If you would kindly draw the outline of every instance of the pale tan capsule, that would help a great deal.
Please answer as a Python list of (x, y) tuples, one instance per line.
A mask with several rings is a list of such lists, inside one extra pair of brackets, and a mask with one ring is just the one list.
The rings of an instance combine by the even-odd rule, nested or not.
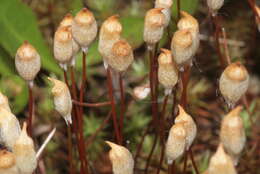
[(184, 109), (179, 105), (178, 106), (179, 110), (179, 114), (175, 119), (175, 124), (178, 123), (183, 123), (187, 134), (186, 137), (186, 150), (188, 150), (192, 144), (196, 136), (197, 132), (197, 127), (193, 119), (190, 115), (186, 113)]
[(163, 10), (162, 11), (165, 16), (166, 21), (165, 23), (165, 27), (167, 27), (168, 26), (171, 19), (171, 9), (173, 2), (172, 0), (156, 0), (155, 3), (155, 8), (163, 8)]
[(183, 30), (179, 30), (174, 33), (171, 43), (171, 50), (175, 61), (179, 68), (183, 67), (186, 64), (190, 64), (192, 60), (193, 53), (192, 42), (192, 35), (190, 31), (190, 29), (181, 29)]
[(243, 121), (241, 117), (240, 118), (240, 113), (242, 109), (242, 107), (240, 106), (238, 106), (226, 115), (223, 119), (221, 125), (220, 138), (223, 145), (227, 153), (231, 156), (233, 160), (235, 165), (238, 163), (239, 156), (241, 153), (245, 145), (246, 140), (245, 129), (244, 131)]
[(126, 71), (127, 69), (132, 63), (134, 59), (133, 52), (131, 47), (128, 43), (127, 41), (121, 39), (121, 40), (118, 41), (113, 45), (111, 53), (111, 56), (107, 57), (107, 61), (108, 65), (112, 67), (115, 70), (119, 72)]
[(159, 66), (158, 71), (158, 79), (160, 83), (164, 86), (166, 95), (170, 94), (172, 89), (176, 84), (178, 81), (178, 71), (174, 61), (170, 50), (161, 48), (162, 53), (159, 55), (158, 62)]
[(14, 115), (10, 112), (4, 108), (0, 108), (0, 142), (4, 143), (7, 148), (11, 150), (13, 148), (13, 144), (14, 146), (16, 140), (19, 136), (21, 132), (20, 124), (15, 115)]
[(36, 153), (34, 149), (34, 144), (32, 139), (28, 136), (27, 131), (26, 132), (27, 126), (25, 122), (24, 122), (22, 131), (19, 137), (15, 143), (13, 148), (13, 152), (16, 158), (16, 164), (21, 174), (32, 174), (33, 172), (36, 168), (37, 164)]
[[(78, 43), (73, 39), (75, 38), (72, 38), (72, 47), (73, 53), (71, 63), (73, 67), (75, 64), (75, 60), (76, 56), (80, 49), (80, 47)], [(60, 23), (59, 27), (63, 27), (72, 26), (73, 18), (73, 17), (69, 12), (62, 20)]]
[(180, 11), (181, 15), (182, 16), (177, 25), (179, 30), (185, 29), (189, 29), (191, 33), (192, 37), (192, 50), (193, 54), (192, 55), (194, 56), (198, 49), (200, 44), (199, 33), (199, 24), (197, 20), (191, 15), (184, 11)]
[(11, 112), (11, 110), (9, 104), (8, 98), (0, 92), (0, 108), (3, 108), (10, 112)]
[(178, 158), (183, 154), (186, 149), (186, 137), (187, 135), (185, 127), (183, 122), (181, 122), (173, 125), (170, 130), (168, 138), (166, 144), (166, 149), (165, 151), (166, 157), (168, 164), (172, 164), (172, 162)]
[(29, 41), (24, 41), (24, 42), (18, 49), (16, 53), (15, 60), (15, 65), (18, 72), (21, 77), (25, 80), (29, 82), (32, 82), (37, 74), (40, 70), (41, 64), (40, 56), (36, 50), (32, 45), (27, 42)]
[(212, 12), (213, 15), (216, 15), (217, 11), (223, 6), (224, 2), (224, 0), (207, 0), (207, 4), (209, 8)]
[(64, 119), (67, 125), (68, 124), (72, 124), (71, 112), (72, 110), (72, 102), (70, 92), (66, 84), (63, 82), (59, 80), (57, 80), (53, 78), (48, 77), (48, 78), (54, 85), (52, 89), (52, 94), (54, 97), (54, 102), (55, 108), (60, 114)]
[(245, 67), (239, 62), (235, 62), (235, 63), (230, 64), (224, 71), (221, 75), (219, 82), (219, 88), (222, 95), (229, 106), (231, 107), (236, 103), (237, 103), (240, 98), (244, 95), (248, 88), (249, 84), (249, 76), (247, 71)]
[(220, 144), (215, 154), (211, 157), (208, 170), (207, 169), (208, 174), (235, 174), (237, 173), (233, 164), (232, 160), (225, 152), (222, 145)]
[(144, 25), (144, 32), (143, 34), (144, 40), (147, 44), (149, 50), (153, 49), (153, 46), (162, 38), (165, 24), (166, 22), (165, 16), (162, 11), (164, 9), (162, 8), (155, 8), (151, 9), (146, 13)]
[(54, 56), (61, 66), (62, 67), (66, 70), (66, 65), (71, 61), (73, 54), (73, 41), (71, 32), (71, 28), (70, 26), (66, 26), (64, 27), (59, 27), (55, 33), (54, 40)]
[(131, 153), (130, 154), (129, 150), (124, 147), (113, 143), (108, 141), (105, 142), (111, 147), (111, 150), (109, 152), (109, 157), (112, 164), (112, 169), (114, 174), (133, 174), (134, 170), (134, 160)]
[(104, 61), (105, 68), (107, 68), (107, 58), (112, 56), (112, 48), (116, 42), (120, 40), (120, 36), (122, 31), (122, 26), (118, 19), (119, 17), (118, 15), (114, 15), (105, 20), (102, 25), (100, 30), (99, 37), (98, 50), (102, 56)]
[(94, 16), (92, 12), (90, 12), (87, 8), (83, 8), (82, 10), (77, 13), (73, 21), (72, 26), (72, 33), (73, 37), (75, 40), (81, 47), (84, 52), (86, 52), (89, 46), (94, 40), (96, 38), (97, 32), (97, 23)]
[(19, 174), (18, 171), (17, 167), (16, 166), (16, 161), (15, 157), (13, 153), (6, 150), (0, 150), (0, 173), (3, 174)]

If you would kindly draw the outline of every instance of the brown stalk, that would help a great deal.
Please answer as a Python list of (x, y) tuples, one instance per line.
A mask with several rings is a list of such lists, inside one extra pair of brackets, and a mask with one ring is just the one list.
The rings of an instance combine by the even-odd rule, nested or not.
[(177, 0), (177, 9), (178, 21), (180, 18), (180, 13), (181, 5), (180, 0)]
[(28, 86), (29, 96), (29, 116), (27, 120), (28, 124), (28, 129), (27, 129), (29, 136), (33, 137), (32, 136), (32, 122), (33, 118), (34, 104), (34, 100), (32, 87)]
[[(74, 169), (75, 167), (73, 163), (72, 144), (72, 136), (71, 129), (72, 129), (71, 125), (68, 125), (67, 128), (67, 134), (68, 138), (67, 136), (68, 154), (69, 169), (69, 173), (72, 174), (74, 174), (75, 173)], [(64, 75), (64, 79), (67, 86), (69, 87), (68, 76), (67, 78), (67, 73), (64, 69), (63, 73)]]
[(164, 99), (162, 112), (161, 114), (160, 123), (161, 121), (160, 126), (160, 130), (161, 146), (161, 153), (159, 165), (157, 169), (157, 174), (161, 173), (160, 172), (160, 171), (164, 157), (165, 147), (165, 132), (164, 134), (165, 128), (165, 116), (166, 108), (168, 100), (169, 95), (166, 95)]
[(114, 129), (116, 137), (116, 142), (121, 145), (122, 143), (120, 135), (119, 130), (117, 119), (116, 110), (115, 102), (114, 98), (113, 89), (112, 81), (111, 72), (109, 68), (107, 68), (107, 85), (109, 92), (109, 97), (111, 104), (112, 114)]
[[(78, 141), (79, 145), (77, 146), (79, 147), (78, 150), (80, 158), (81, 164), (81, 171), (83, 174), (87, 174), (88, 172), (88, 163), (86, 157), (86, 153), (84, 141), (83, 130), (81, 120), (79, 117), (80, 117), (80, 112), (79, 108), (75, 105), (74, 106), (75, 108), (75, 112), (76, 118), (78, 122), (78, 127), (77, 132), (78, 136)], [(72, 90), (72, 98), (75, 100), (77, 100), (77, 90), (75, 78), (73, 67), (71, 67), (70, 70), (71, 74)]]
[(110, 101), (97, 103), (82, 103), (78, 101), (74, 100), (73, 99), (73, 104), (80, 105), (78, 106), (91, 107), (98, 107), (111, 105), (111, 102)]
[[(86, 54), (87, 53), (83, 52), (82, 59), (82, 79), (80, 91), (80, 100), (78, 100), (82, 103), (85, 101), (83, 101), (84, 99), (85, 88), (86, 78)], [(82, 123), (83, 121), (83, 107), (80, 107), (80, 117)]]
[(123, 78), (121, 73), (119, 74), (119, 78), (120, 94), (120, 114), (119, 127), (121, 139), (121, 142), (123, 142), (123, 128), (124, 124), (125, 110), (126, 110), (125, 105), (125, 96), (124, 91)]

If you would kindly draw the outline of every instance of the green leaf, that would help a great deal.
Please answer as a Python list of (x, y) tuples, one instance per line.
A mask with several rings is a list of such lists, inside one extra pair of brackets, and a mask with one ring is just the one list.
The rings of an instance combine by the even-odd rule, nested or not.
[(144, 23), (144, 19), (143, 17), (131, 16), (126, 16), (121, 18), (120, 19), (121, 23), (123, 27), (123, 30), (122, 37), (126, 39), (130, 44), (133, 48), (134, 49), (139, 47), (143, 42), (143, 33)]
[(9, 76), (13, 74), (15, 74), (14, 62), (11, 58), (9, 54), (1, 47), (0, 48), (0, 74), (4, 76)]
[[(191, 14), (194, 14), (196, 12), (198, 5), (198, 0), (180, 0), (180, 7), (182, 11), (185, 11)], [(172, 7), (172, 17), (173, 15), (176, 19), (177, 15), (177, 0), (174, 0), (173, 3), (174, 5)]]
[(77, 15), (75, 14), (80, 11), (84, 6), (84, 5), (82, 0), (73, 0), (70, 5), (71, 12), (73, 15)]
[(61, 73), (61, 72), (58, 66), (55, 62), (50, 51), (47, 46), (41, 34), (37, 24), (37, 20), (35, 15), (29, 7), (28, 7), (19, 0), (1, 0), (0, 11), (0, 45), (13, 57), (15, 56), (17, 48), (27, 39), (38, 51), (41, 56), (42, 63), (42, 67), (54, 73)]

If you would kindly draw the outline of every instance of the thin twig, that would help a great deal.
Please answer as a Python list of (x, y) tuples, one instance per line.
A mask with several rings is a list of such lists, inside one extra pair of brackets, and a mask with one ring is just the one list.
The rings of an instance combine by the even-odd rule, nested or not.
[(124, 125), (125, 109), (125, 99), (124, 88), (122, 75), (120, 72), (119, 76), (119, 80), (120, 92), (120, 118), (119, 125), (121, 140), (123, 143), (123, 129)]
[(34, 102), (33, 91), (31, 86), (29, 84), (28, 88), (29, 92), (29, 116), (27, 121), (28, 123), (28, 132), (29, 136), (33, 137), (32, 136), (32, 122), (33, 118)]
[(46, 139), (43, 143), (39, 149), (36, 154), (36, 157), (38, 160), (43, 151), (46, 146), (53, 136), (56, 131), (56, 128), (54, 128), (49, 134)]
[(97, 103), (82, 103), (78, 101), (74, 100), (73, 99), (73, 104), (80, 105), (78, 106), (91, 107), (98, 107), (111, 105), (111, 102), (110, 101)]
[(116, 109), (115, 102), (114, 98), (113, 89), (112, 81), (111, 72), (109, 68), (107, 68), (107, 84), (109, 92), (109, 100), (110, 98), (112, 112), (113, 120), (114, 129), (116, 137), (116, 141), (118, 144), (122, 144), (120, 136), (118, 124), (117, 120)]

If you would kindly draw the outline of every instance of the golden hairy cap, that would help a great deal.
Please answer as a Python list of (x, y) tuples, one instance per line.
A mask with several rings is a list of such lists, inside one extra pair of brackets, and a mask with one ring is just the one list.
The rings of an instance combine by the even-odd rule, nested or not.
[(127, 56), (131, 53), (132, 49), (130, 45), (125, 41), (124, 40), (120, 40), (114, 44), (112, 48), (112, 53), (113, 51), (114, 55), (121, 56)]
[(178, 45), (179, 46), (183, 48), (186, 48), (191, 46), (192, 44), (192, 37), (191, 33), (189, 29), (181, 29), (183, 30), (179, 30), (174, 33), (172, 44)]
[(52, 93), (55, 97), (56, 96), (63, 94), (67, 88), (66, 84), (63, 82), (59, 80), (57, 80), (53, 78), (48, 77), (48, 81), (49, 79), (54, 85), (52, 89)]
[(197, 29), (198, 27), (198, 22), (193, 16), (188, 13), (184, 11), (181, 11), (180, 14), (181, 14), (181, 18), (178, 23), (178, 25), (177, 23), (178, 28), (182, 29), (187, 28), (193, 28)]
[(15, 165), (16, 161), (15, 162), (15, 157), (13, 153), (6, 150), (1, 150), (0, 153), (0, 169), (6, 169), (10, 168)]
[(146, 16), (147, 24), (148, 24), (153, 27), (160, 27), (164, 26), (166, 21), (165, 16), (162, 12), (163, 8), (152, 8), (154, 9), (150, 9), (147, 13)]
[(110, 153), (109, 151), (110, 159), (113, 161), (121, 160), (122, 156), (124, 158), (126, 154), (126, 153), (128, 150), (124, 147), (116, 144), (109, 141), (105, 141), (111, 148)]
[(29, 43), (28, 41), (24, 41), (24, 43), (19, 47), (17, 51), (17, 55), (18, 59), (25, 61), (29, 61), (35, 58), (36, 58), (37, 54), (38, 54), (35, 48), (30, 44)]
[(167, 49), (162, 48), (160, 49), (161, 51), (161, 55), (160, 53), (158, 60), (159, 58), (159, 63), (162, 64), (170, 64), (174, 61), (172, 61), (172, 56), (171, 51)]
[(93, 23), (94, 19), (93, 13), (88, 10), (87, 8), (83, 8), (83, 9), (79, 11), (76, 15), (74, 20), (76, 20), (74, 21), (80, 25), (88, 25), (92, 23)]
[(72, 25), (73, 17), (71, 13), (66, 14), (65, 16), (60, 23), (59, 27), (71, 26)]
[(71, 41), (72, 37), (71, 30), (71, 26), (64, 26), (66, 27), (62, 27), (58, 28), (56, 32), (55, 33), (55, 39), (57, 39), (57, 41), (62, 42), (66, 42)]
[(114, 16), (110, 16), (108, 19), (107, 18), (104, 22), (101, 27), (102, 30), (104, 30), (104, 32), (111, 33), (121, 33), (122, 31), (122, 26), (120, 22), (119, 21), (119, 15), (112, 15)]
[(247, 79), (248, 77), (248, 73), (245, 67), (239, 62), (235, 62), (235, 63), (230, 64), (225, 70), (224, 72), (227, 77), (232, 80), (237, 81), (243, 81)]

